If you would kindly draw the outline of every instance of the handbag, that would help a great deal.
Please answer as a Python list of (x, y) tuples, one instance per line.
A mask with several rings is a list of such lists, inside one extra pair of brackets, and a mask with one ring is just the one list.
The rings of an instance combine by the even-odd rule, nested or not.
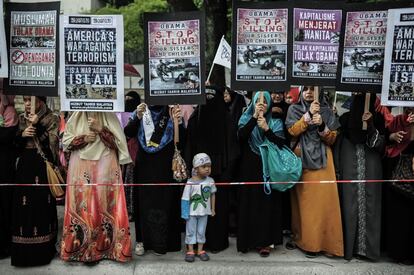
[(179, 126), (178, 119), (174, 117), (174, 146), (175, 148), (173, 157), (172, 164), (173, 177), (175, 181), (181, 182), (187, 179), (188, 178), (186, 164), (184, 160), (181, 155), (180, 151), (178, 150), (177, 145), (179, 141)]
[[(393, 172), (392, 179), (397, 180), (410, 180), (414, 179), (414, 174), (412, 166), (412, 155), (401, 154), (397, 164)], [(410, 182), (393, 182), (389, 185), (396, 191), (414, 201), (414, 183)]]
[[(292, 150), (288, 146), (284, 145), (280, 147), (265, 139), (264, 143), (259, 146), (262, 159), (264, 186), (264, 192), (269, 195), (272, 189), (283, 192), (293, 187), (300, 178), (302, 174), (302, 163), (300, 158), (296, 156)], [(269, 184), (270, 180), (272, 182), (281, 182), (284, 184)]]
[(58, 168), (54, 164), (49, 161), (41, 148), (37, 139), (35, 137), (34, 141), (37, 148), (37, 151), (44, 161), (46, 166), (47, 177), (50, 190), (51, 194), (56, 198), (62, 197), (65, 193), (63, 189), (61, 184), (64, 184), (64, 180)]

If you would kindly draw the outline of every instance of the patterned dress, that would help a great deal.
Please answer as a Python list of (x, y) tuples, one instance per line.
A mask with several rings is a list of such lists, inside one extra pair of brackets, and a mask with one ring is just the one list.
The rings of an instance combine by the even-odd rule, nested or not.
[[(81, 159), (78, 149), (83, 148), (86, 144), (82, 135), (73, 140), (70, 148), (72, 152), (70, 157), (67, 181), (66, 200), (63, 233), (61, 244), (61, 258), (66, 261), (94, 262), (103, 259), (109, 259), (121, 262), (125, 262), (131, 259), (131, 245), (129, 225), (122, 176), (117, 154), (114, 149), (108, 149), (109, 153), (103, 154), (99, 160), (89, 160)], [(104, 128), (100, 136), (102, 142), (109, 148), (116, 146), (111, 142), (112, 133)], [(101, 186), (85, 184), (103, 184)]]

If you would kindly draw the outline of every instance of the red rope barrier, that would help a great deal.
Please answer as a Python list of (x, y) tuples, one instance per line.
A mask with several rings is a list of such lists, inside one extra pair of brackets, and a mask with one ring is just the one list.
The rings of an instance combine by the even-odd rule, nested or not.
[[(388, 180), (380, 179), (376, 180), (375, 179), (371, 180), (332, 180), (310, 181), (305, 181), (283, 182), (222, 182), (218, 182), (214, 185), (221, 186), (227, 186), (250, 185), (258, 185), (266, 183), (271, 184), (316, 184), (321, 183), (321, 184), (344, 183), (394, 183), (396, 182), (413, 183), (414, 179), (394, 180)], [(185, 182), (181, 183), (173, 182), (175, 183), (131, 183), (127, 184), (121, 183), (96, 183), (74, 184), (59, 184), (62, 186), (121, 186), (119, 185), (128, 186), (184, 186), (187, 184)], [(21, 186), (25, 187), (36, 186), (49, 186), (49, 184), (34, 184), (4, 183), (0, 183), (0, 187), (15, 186)]]

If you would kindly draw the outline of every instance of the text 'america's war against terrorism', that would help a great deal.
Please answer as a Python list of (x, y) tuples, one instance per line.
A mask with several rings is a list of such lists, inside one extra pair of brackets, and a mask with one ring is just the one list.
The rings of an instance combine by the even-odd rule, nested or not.
[(414, 26), (409, 26), (405, 27), (401, 27), (395, 30), (397, 31), (395, 39), (395, 45), (393, 51), (393, 59), (397, 61), (414, 61)]

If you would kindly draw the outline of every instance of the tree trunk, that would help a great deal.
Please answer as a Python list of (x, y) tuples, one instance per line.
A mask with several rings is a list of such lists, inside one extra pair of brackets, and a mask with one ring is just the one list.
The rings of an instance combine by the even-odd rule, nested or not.
[[(203, 6), (206, 11), (206, 16), (207, 20), (206, 25), (207, 32), (206, 43), (206, 73), (208, 76), (217, 49), (223, 36), (226, 36), (228, 23), (227, 14), (227, 0), (204, 0)], [(214, 86), (224, 87), (225, 83), (225, 71), (223, 66), (219, 65), (215, 65), (210, 79), (211, 84), (216, 85)]]

